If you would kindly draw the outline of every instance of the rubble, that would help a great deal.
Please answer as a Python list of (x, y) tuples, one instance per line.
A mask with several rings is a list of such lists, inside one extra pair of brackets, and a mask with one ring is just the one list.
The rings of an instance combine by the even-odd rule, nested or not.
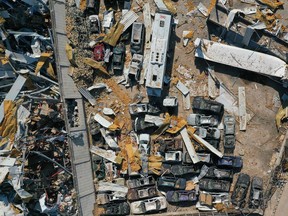
[[(277, 0), (204, 1), (195, 6), (192, 1), (151, 0), (97, 1), (72, 0), (66, 1), (8, 1), (0, 2), (1, 45), (0, 80), (0, 208), (8, 215), (118, 215), (164, 213), (169, 215), (201, 213), (198, 211), (242, 214), (265, 209), (271, 190), (264, 191), (268, 186), (275, 187), (277, 172), (283, 173), (285, 169), (266, 167), (271, 154), (279, 151), (279, 137), (287, 128), (287, 107), (285, 103), (287, 86), (287, 23), (283, 17), (285, 4)], [(266, 110), (265, 105), (271, 101), (279, 110)], [(239, 195), (241, 179), (245, 192)]]

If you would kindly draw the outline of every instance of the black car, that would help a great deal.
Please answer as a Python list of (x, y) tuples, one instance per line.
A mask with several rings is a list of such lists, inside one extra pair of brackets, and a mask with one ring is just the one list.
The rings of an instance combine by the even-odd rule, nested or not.
[(122, 203), (112, 203), (106, 204), (102, 206), (104, 210), (105, 211), (100, 214), (102, 216), (108, 216), (125, 215), (129, 215), (130, 213), (130, 207), (128, 203), (124, 202)]
[(113, 71), (117, 70), (118, 71), (122, 71), (124, 67), (125, 57), (125, 51), (126, 51), (124, 43), (120, 42), (122, 43), (117, 44), (116, 47), (114, 47), (113, 51), (112, 66)]
[(242, 173), (241, 172), (238, 178), (233, 192), (231, 198), (233, 204), (239, 207), (244, 207), (245, 203), (246, 196), (250, 183), (250, 176), (246, 174)]
[(222, 116), (222, 115), (224, 111), (224, 105), (218, 102), (205, 99), (202, 97), (198, 96), (194, 98), (192, 105), (193, 110), (197, 113), (209, 114), (213, 114), (218, 116)]
[(194, 166), (184, 165), (172, 165), (171, 168), (171, 173), (176, 176), (179, 176), (187, 174), (198, 175), (200, 173), (200, 169), (198, 169), (198, 168)]
[(199, 186), (200, 190), (204, 191), (219, 192), (229, 192), (230, 188), (230, 182), (228, 181), (220, 180), (208, 179), (204, 178), (199, 181)]
[(243, 165), (243, 161), (241, 157), (239, 156), (223, 156), (223, 157), (218, 159), (217, 166), (219, 167), (228, 168), (232, 169), (239, 170), (241, 169)]
[(258, 177), (254, 177), (252, 180), (250, 192), (249, 203), (249, 208), (257, 208), (261, 207), (262, 203), (263, 195), (263, 181), (262, 179)]
[(219, 169), (215, 167), (210, 167), (208, 170), (207, 175), (206, 173), (205, 178), (210, 178), (222, 180), (232, 180), (233, 178), (233, 172), (232, 170), (220, 169)]

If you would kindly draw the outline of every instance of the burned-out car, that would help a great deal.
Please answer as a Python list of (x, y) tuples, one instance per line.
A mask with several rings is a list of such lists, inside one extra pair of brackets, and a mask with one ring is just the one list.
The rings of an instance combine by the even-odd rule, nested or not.
[(167, 96), (163, 101), (163, 106), (168, 107), (177, 107), (178, 105), (178, 101), (177, 97), (173, 96)]
[(130, 207), (128, 203), (124, 202), (120, 203), (111, 203), (100, 206), (104, 209), (103, 213), (102, 210), (100, 216), (108, 216), (129, 215), (130, 213)]
[[(204, 163), (208, 163), (208, 164), (212, 163), (211, 156), (210, 154), (206, 153), (197, 153), (197, 155), (200, 161)], [(193, 164), (193, 162), (188, 152), (185, 152), (183, 155), (183, 163), (188, 164)]]
[(165, 153), (165, 162), (170, 163), (176, 162), (175, 163), (183, 161), (182, 160), (182, 152), (180, 151), (169, 151)]
[(127, 194), (127, 198), (129, 201), (133, 201), (146, 198), (150, 198), (156, 196), (157, 194), (157, 190), (155, 186), (147, 186), (149, 187), (132, 188), (129, 189)]
[(196, 192), (195, 190), (188, 190), (190, 191), (184, 190), (179, 190), (177, 191), (168, 191), (166, 194), (166, 198), (168, 202), (173, 203), (189, 202), (193, 202), (197, 201), (197, 197)]
[(236, 140), (235, 135), (235, 120), (234, 116), (230, 115), (225, 115), (224, 118), (224, 147), (225, 151), (233, 151), (233, 150), (235, 147)]
[(159, 144), (159, 150), (160, 152), (173, 151), (182, 150), (183, 148), (183, 140), (181, 138), (171, 137), (161, 138), (161, 137), (154, 140), (154, 144)]
[(206, 114), (211, 114), (219, 116), (223, 116), (222, 115), (224, 111), (224, 105), (218, 102), (205, 99), (202, 97), (198, 96), (194, 98), (192, 105), (193, 110), (196, 112)]
[(111, 202), (115, 202), (124, 201), (127, 199), (123, 196), (118, 196), (115, 194), (104, 193), (101, 193), (97, 194), (97, 204), (106, 204)]
[(245, 203), (246, 195), (249, 187), (250, 181), (250, 176), (246, 174), (242, 173), (239, 174), (239, 175), (233, 191), (231, 198), (233, 204), (239, 207), (244, 207)]
[(127, 180), (126, 185), (127, 183), (128, 188), (135, 188), (140, 187), (147, 186), (155, 184), (155, 181), (153, 177), (152, 176), (148, 176), (148, 177), (139, 178), (137, 179)]
[(197, 175), (200, 173), (200, 169), (199, 168), (195, 166), (181, 165), (172, 165), (170, 169), (172, 174), (176, 176), (180, 176), (188, 174), (192, 174)]
[(228, 181), (220, 180), (208, 179), (204, 178), (199, 181), (199, 186), (200, 190), (206, 191), (221, 192), (229, 192), (230, 188), (230, 182)]
[(188, 118), (187, 116), (187, 121), (188, 125), (195, 126), (209, 126), (213, 127), (218, 125), (219, 123), (218, 119), (211, 115), (207, 116), (208, 115), (198, 114), (189, 114)]
[(157, 183), (158, 187), (167, 188), (171, 188), (175, 189), (184, 190), (186, 187), (186, 179), (182, 178), (168, 177), (161, 176), (163, 177), (159, 177)]
[(129, 107), (129, 111), (130, 115), (149, 114), (156, 114), (160, 112), (159, 108), (156, 107), (151, 105), (148, 103), (143, 103), (141, 104), (130, 104)]
[(89, 19), (89, 27), (90, 31), (92, 34), (96, 34), (101, 33), (101, 28), (100, 21), (98, 15), (90, 15), (88, 19)]
[(261, 207), (263, 199), (263, 181), (262, 179), (258, 177), (255, 177), (252, 179), (251, 186), (249, 200), (249, 208), (257, 208)]
[(117, 47), (114, 47), (113, 51), (112, 66), (112, 70), (115, 71), (122, 71), (124, 67), (125, 57), (125, 51), (126, 51), (124, 43), (120, 42), (120, 43), (115, 46)]
[(143, 23), (135, 22), (134, 22), (132, 26), (131, 44), (131, 51), (132, 55), (135, 54), (141, 54), (143, 53), (144, 43), (144, 34), (145, 28)]
[(208, 171), (205, 176), (205, 178), (210, 178), (224, 180), (230, 180), (230, 182), (233, 178), (233, 174), (234, 174), (232, 170), (219, 169), (215, 167), (210, 167), (208, 170)]
[(157, 127), (155, 125), (155, 124), (147, 122), (145, 122), (145, 118), (143, 117), (137, 117), (134, 122), (133, 127), (134, 125), (134, 130), (137, 132), (145, 130), (149, 128)]
[(142, 214), (146, 213), (155, 212), (166, 209), (167, 207), (167, 202), (165, 197), (157, 197), (149, 199), (133, 202), (130, 204), (131, 208), (131, 213), (134, 214)]
[(220, 167), (228, 168), (232, 169), (239, 170), (243, 167), (243, 161), (241, 157), (239, 156), (223, 156), (223, 157), (218, 159), (217, 166)]
[(205, 139), (215, 139), (219, 140), (221, 136), (221, 133), (219, 129), (218, 128), (206, 127), (193, 127), (196, 128), (196, 134), (202, 138)]
[(145, 133), (139, 135), (139, 146), (138, 148), (141, 153), (144, 152), (147, 154), (149, 154), (150, 150), (150, 135), (148, 134), (143, 134)]
[(140, 73), (142, 69), (143, 57), (143, 55), (138, 54), (134, 54), (131, 60), (130, 67), (129, 65), (128, 77), (131, 79), (138, 81), (140, 78)]

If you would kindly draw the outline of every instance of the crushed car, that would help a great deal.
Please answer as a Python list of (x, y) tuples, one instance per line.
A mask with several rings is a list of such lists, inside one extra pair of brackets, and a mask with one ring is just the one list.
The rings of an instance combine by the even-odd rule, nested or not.
[(140, 134), (139, 137), (139, 146), (138, 148), (140, 152), (145, 152), (143, 153), (149, 154), (150, 148), (150, 135), (148, 134), (142, 133), (144, 134)]
[(208, 171), (205, 176), (205, 178), (209, 178), (223, 180), (227, 180), (231, 181), (233, 178), (233, 170), (217, 169), (219, 168), (213, 167), (209, 167)]
[(262, 178), (256, 177), (256, 176), (252, 178), (251, 186), (249, 200), (249, 208), (256, 209), (262, 206), (263, 200), (263, 182)]
[(157, 183), (158, 188), (171, 188), (175, 189), (184, 190), (186, 187), (186, 179), (182, 178), (171, 177), (161, 176), (163, 177), (159, 177)]
[(170, 169), (172, 174), (176, 176), (180, 176), (188, 174), (192, 174), (197, 175), (200, 173), (200, 169), (199, 168), (195, 166), (181, 165), (172, 165)]
[(192, 105), (193, 110), (197, 113), (209, 114), (213, 115), (222, 116), (222, 115), (224, 111), (224, 105), (218, 102), (210, 100), (204, 99), (204, 98), (200, 96), (195, 96)]
[(232, 203), (238, 207), (244, 207), (246, 201), (246, 197), (247, 193), (250, 183), (250, 176), (246, 174), (242, 173), (239, 174), (239, 175), (233, 191), (231, 198)]
[(149, 199), (133, 202), (130, 204), (131, 208), (131, 213), (134, 214), (143, 214), (147, 213), (156, 212), (163, 210), (167, 208), (167, 202), (165, 197), (157, 197)]
[(112, 67), (112, 71), (114, 72), (119, 71), (123, 71), (125, 59), (125, 53), (126, 49), (124, 43), (121, 42), (115, 46), (113, 50)]
[(213, 127), (218, 125), (219, 123), (218, 119), (211, 115), (206, 116), (208, 115), (198, 114), (189, 114), (188, 118), (187, 116), (187, 121), (188, 125), (195, 126), (209, 126)]
[(132, 31), (130, 47), (131, 47), (131, 51), (132, 55), (137, 54), (141, 54), (143, 53), (144, 43), (144, 32), (145, 28), (143, 23), (138, 22), (134, 22), (132, 26)]
[(200, 190), (204, 191), (221, 192), (229, 192), (230, 188), (230, 184), (232, 184), (228, 181), (220, 180), (208, 179), (204, 178), (199, 181), (199, 186)]
[(130, 104), (129, 107), (129, 111), (130, 115), (134, 115), (147, 114), (158, 114), (160, 111), (160, 109), (156, 107), (151, 105), (148, 103), (143, 103), (139, 104), (135, 103), (134, 104)]
[(180, 151), (169, 151), (165, 153), (165, 162), (168, 163), (173, 163), (173, 162), (177, 163), (182, 161), (182, 152)]
[(231, 169), (240, 170), (243, 166), (243, 161), (241, 157), (239, 156), (223, 156), (223, 157), (218, 159), (217, 164), (218, 167), (228, 168)]
[(89, 21), (89, 25), (90, 33), (94, 34), (98, 34), (101, 33), (101, 28), (100, 21), (98, 15), (90, 15), (88, 19)]
[(145, 177), (136, 179), (127, 180), (126, 183), (129, 189), (130, 188), (134, 188), (146, 186), (153, 185), (155, 184), (155, 181), (153, 177), (151, 176), (147, 176), (149, 177)]
[(130, 201), (134, 201), (142, 199), (149, 198), (156, 196), (157, 196), (157, 190), (155, 186), (147, 186), (149, 187), (132, 188), (129, 189), (127, 195), (127, 199)]
[(130, 207), (128, 203), (127, 202), (124, 202), (120, 203), (111, 203), (105, 204), (101, 206), (104, 210), (105, 211), (101, 212), (101, 216), (110, 216), (129, 215), (130, 213)]
[(136, 132), (140, 132), (146, 130), (150, 128), (155, 128), (155, 124), (153, 123), (145, 122), (145, 118), (143, 117), (137, 117), (135, 120), (133, 125), (135, 133)]
[(193, 127), (196, 128), (196, 132), (195, 133), (199, 136), (204, 139), (210, 139), (208, 140), (214, 139), (219, 140), (221, 136), (221, 133), (219, 129), (218, 128), (206, 127)]
[(165, 152), (169, 151), (173, 151), (182, 150), (183, 148), (183, 140), (181, 138), (177, 137), (168, 137), (162, 138), (160, 137), (155, 140), (154, 141), (154, 145), (159, 145), (159, 152), (165, 153)]
[(231, 115), (225, 115), (224, 118), (224, 150), (227, 152), (233, 152), (233, 151), (235, 147), (236, 140), (235, 135), (235, 117)]
[(189, 202), (193, 202), (197, 201), (197, 197), (196, 192), (195, 190), (188, 190), (190, 191), (184, 190), (180, 190), (178, 191), (168, 191), (166, 194), (166, 198), (169, 203), (174, 203)]
[(131, 60), (130, 66), (129, 67), (128, 76), (130, 80), (132, 80), (139, 81), (140, 77), (140, 75), (142, 68), (143, 59), (143, 55), (138, 54), (134, 54)]
[(99, 61), (103, 61), (104, 59), (105, 54), (105, 50), (104, 43), (97, 43), (99, 44), (95, 45), (93, 53), (93, 56), (94, 60)]

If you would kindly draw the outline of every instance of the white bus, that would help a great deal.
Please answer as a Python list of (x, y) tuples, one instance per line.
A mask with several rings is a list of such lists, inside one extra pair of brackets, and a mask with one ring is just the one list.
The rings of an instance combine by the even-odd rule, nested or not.
[(155, 17), (152, 28), (152, 35), (151, 48), (149, 60), (146, 77), (146, 87), (148, 96), (153, 96), (160, 97), (162, 92), (163, 81), (166, 68), (166, 62), (167, 54), (169, 47), (169, 41), (171, 32), (172, 24), (172, 15), (167, 11), (159, 11), (155, 13)]

